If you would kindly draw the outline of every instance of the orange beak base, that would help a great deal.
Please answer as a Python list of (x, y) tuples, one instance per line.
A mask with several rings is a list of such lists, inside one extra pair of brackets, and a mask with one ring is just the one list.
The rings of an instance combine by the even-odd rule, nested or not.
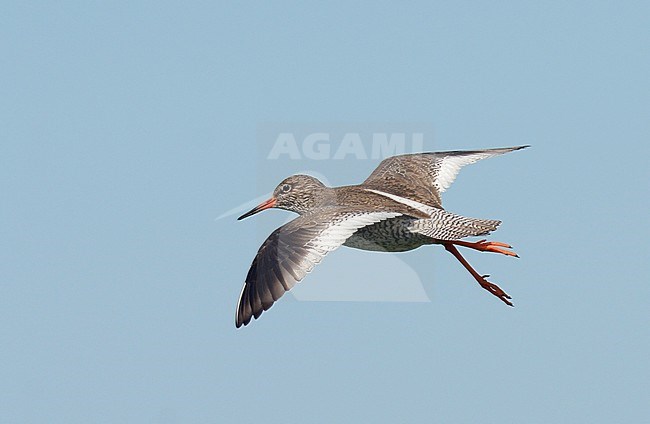
[(273, 197), (271, 198), (252, 209), (248, 212), (244, 214), (237, 218), (237, 220), (241, 220), (264, 210), (275, 207), (277, 200)]

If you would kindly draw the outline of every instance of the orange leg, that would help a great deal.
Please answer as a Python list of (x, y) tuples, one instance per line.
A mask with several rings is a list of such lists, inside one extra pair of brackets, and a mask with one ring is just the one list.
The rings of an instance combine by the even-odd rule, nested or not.
[(485, 279), (489, 275), (479, 275), (464, 258), (457, 249), (451, 242), (444, 242), (443, 244), (446, 250), (453, 254), (472, 275), (481, 286), (482, 287), (500, 299), (509, 306), (514, 306), (509, 300), (511, 297), (495, 284), (490, 282)]
[[(469, 242), (457, 240), (452, 240), (447, 242), (456, 245), (466, 247), (481, 251), (493, 252), (515, 257), (520, 257), (514, 252), (506, 249), (511, 249), (513, 247), (505, 243), (499, 242), (487, 241), (484, 239), (477, 242)], [(501, 250), (501, 247), (506, 248)]]

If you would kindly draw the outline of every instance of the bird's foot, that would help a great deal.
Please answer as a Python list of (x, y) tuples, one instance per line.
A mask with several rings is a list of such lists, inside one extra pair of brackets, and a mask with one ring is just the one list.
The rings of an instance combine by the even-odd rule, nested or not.
[(489, 275), (482, 275), (477, 278), (478, 283), (486, 290), (493, 294), (493, 295), (497, 297), (509, 306), (513, 306), (513, 303), (509, 299), (513, 299), (497, 285), (486, 280)]
[(453, 241), (451, 243), (461, 246), (470, 248), (481, 251), (497, 253), (503, 254), (508, 256), (519, 257), (515, 252), (507, 249), (512, 249), (512, 246), (506, 243), (492, 241), (488, 241), (484, 239), (477, 242)]

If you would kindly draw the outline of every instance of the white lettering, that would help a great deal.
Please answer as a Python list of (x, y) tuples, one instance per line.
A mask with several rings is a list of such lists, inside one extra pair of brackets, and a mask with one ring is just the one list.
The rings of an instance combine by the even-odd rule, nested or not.
[(386, 133), (374, 133), (373, 136), (372, 151), (371, 155), (372, 159), (381, 159), (396, 155), (406, 153), (406, 137), (404, 133), (391, 133), (390, 136)]
[[(306, 137), (303, 143), (303, 152), (305, 156), (310, 159), (317, 160), (329, 159), (330, 154), (329, 133), (312, 133)], [(323, 143), (315, 144), (319, 142), (325, 142)]]
[[(353, 132), (345, 133), (337, 147), (337, 140), (331, 140), (331, 133), (321, 132), (307, 134), (299, 147), (294, 133), (279, 133), (266, 159), (277, 159), (284, 155), (293, 160), (307, 159), (314, 160), (323, 160), (330, 159), (341, 160), (351, 156), (357, 159), (368, 159), (368, 153), (364, 145), (360, 133)], [(424, 151), (424, 134), (420, 132), (410, 134), (410, 149), (407, 148), (407, 133), (400, 132), (390, 133), (378, 133), (372, 133), (371, 147), (370, 156), (373, 160), (383, 159), (392, 156), (409, 153), (417, 153)], [(337, 149), (332, 157), (333, 148)], [(366, 138), (366, 146), (368, 141)]]
[(272, 148), (267, 157), (267, 159), (278, 159), (280, 155), (285, 154), (289, 155), (289, 158), (294, 159), (300, 159), (300, 154), (294, 135), (291, 133), (280, 133), (277, 138)]
[(360, 136), (358, 133), (346, 133), (343, 138), (340, 145), (333, 158), (334, 159), (343, 159), (349, 154), (353, 154), (358, 159), (368, 159)]

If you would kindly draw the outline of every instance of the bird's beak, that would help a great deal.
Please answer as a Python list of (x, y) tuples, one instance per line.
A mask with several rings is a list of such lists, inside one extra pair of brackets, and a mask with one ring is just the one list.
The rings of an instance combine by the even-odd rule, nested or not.
[(277, 199), (273, 197), (271, 197), (271, 198), (255, 207), (253, 209), (237, 218), (239, 220), (246, 218), (264, 210), (267, 209), (275, 207), (276, 203), (277, 203)]

